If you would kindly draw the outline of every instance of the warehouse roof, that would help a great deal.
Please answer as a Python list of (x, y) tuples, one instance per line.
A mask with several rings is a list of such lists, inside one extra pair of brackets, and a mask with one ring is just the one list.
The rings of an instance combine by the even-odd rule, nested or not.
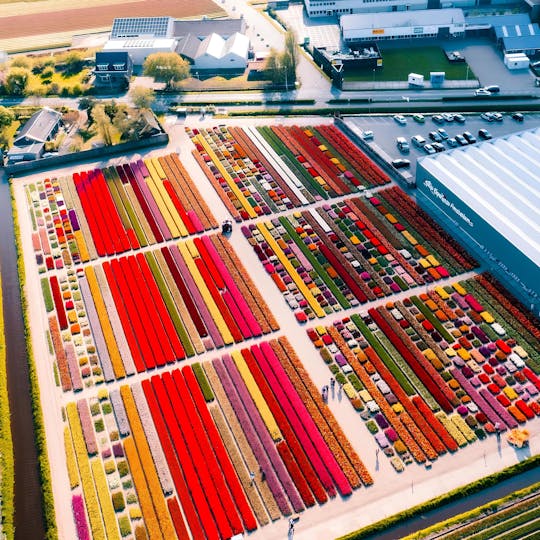
[(441, 183), (536, 264), (540, 265), (540, 127), (507, 136), (423, 158), (419, 162), (423, 168), (437, 178)]
[(464, 24), (465, 21), (462, 9), (451, 8), (451, 9), (418, 10), (391, 12), (365, 13), (346, 15), (341, 16), (340, 21), (340, 25), (343, 31), (350, 31), (369, 28), (410, 27), (418, 27), (448, 24)]

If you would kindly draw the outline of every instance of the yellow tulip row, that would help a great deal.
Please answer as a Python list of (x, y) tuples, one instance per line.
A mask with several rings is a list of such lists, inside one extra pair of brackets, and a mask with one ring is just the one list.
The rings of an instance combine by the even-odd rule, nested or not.
[(435, 415), (441, 422), (452, 438), (456, 441), (459, 446), (466, 446), (467, 440), (461, 432), (453, 421), (443, 412), (439, 410)]
[(279, 246), (270, 232), (264, 223), (259, 223), (257, 227), (272, 250), (277, 256), (281, 263), (313, 310), (317, 317), (324, 317), (325, 313), (322, 308), (289, 260), (283, 251)]
[(220, 173), (249, 216), (251, 218), (257, 217), (257, 214), (248, 201), (224, 167), (204, 137), (198, 134), (193, 140), (194, 143), (200, 143), (203, 147), (205, 151), (209, 156), (213, 163), (218, 169)]
[(178, 244), (179, 249), (194, 280), (207, 307), (222, 337), (225, 344), (228, 345), (235, 343), (233, 337), (218, 308), (195, 263), (192, 254), (199, 254), (192, 240), (189, 240)]
[(112, 503), (111, 495), (108, 486), (102, 462), (100, 459), (95, 459), (91, 461), (91, 467), (98, 496), (98, 498), (105, 526), (106, 534), (108, 540), (120, 540), (120, 536), (115, 513)]
[(71, 489), (73, 489), (79, 485), (79, 476), (75, 454), (73, 444), (69, 427), (66, 426), (64, 429), (64, 443), (66, 456), (66, 460), (69, 480)]
[(146, 178), (146, 182), (170, 230), (173, 237), (176, 238), (180, 236), (185, 237), (189, 234), (186, 227), (181, 218), (164, 186), (163, 179), (167, 178), (157, 159), (146, 159), (145, 164), (151, 176)]
[(80, 258), (82, 262), (86, 262), (90, 260), (90, 256), (84, 236), (82, 230), (78, 230), (73, 232), (74, 238), (78, 247)]
[(453, 414), (450, 418), (467, 440), (468, 442), (472, 442), (476, 440), (476, 435), (473, 430), (472, 430), (461, 416), (457, 414)]
[(281, 432), (273, 415), (270, 409), (250, 371), (245, 360), (240, 351), (236, 350), (231, 355), (246, 386), (273, 440), (278, 441), (283, 438)]
[(73, 445), (86, 506), (93, 538), (95, 540), (106, 540), (105, 530), (104, 529), (95, 486), (89, 461), (76, 404), (73, 402), (69, 402), (66, 407), (67, 418), (70, 428)]
[(85, 273), (99, 319), (103, 334), (116, 378), (122, 378), (126, 376), (124, 365), (122, 361), (118, 347), (105, 305), (97, 279), (94, 268), (90, 266), (86, 266)]
[[(127, 416), (130, 424), (133, 441), (136, 447), (137, 460), (141, 465), (145, 475), (134, 480), (138, 493), (140, 493), (136, 482), (144, 482), (150, 495), (150, 503), (155, 510), (155, 514), (158, 521), (157, 526), (161, 533), (156, 537), (160, 538), (162, 532), (164, 539), (175, 538), (175, 532), (167, 507), (159, 479), (148, 443), (144, 429), (142, 425), (132, 392), (129, 386), (123, 385), (120, 390)], [(147, 527), (152, 537), (153, 530), (147, 521)], [(139, 495), (139, 500), (144, 514), (145, 513), (143, 502)]]

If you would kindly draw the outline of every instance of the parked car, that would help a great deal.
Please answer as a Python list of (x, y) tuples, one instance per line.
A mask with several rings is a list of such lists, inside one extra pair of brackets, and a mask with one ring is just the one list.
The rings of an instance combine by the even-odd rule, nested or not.
[(453, 122), (454, 120), (454, 115), (450, 113), (442, 113), (441, 115), (446, 122)]
[(492, 94), (501, 92), (500, 91), (500, 87), (497, 85), (489, 85), (484, 88)]
[(435, 154), (436, 152), (435, 148), (430, 144), (424, 144), (423, 148), (427, 155)]
[(498, 122), (504, 121), (503, 120), (503, 116), (501, 113), (497, 112), (493, 112), (492, 115), (493, 119)]
[(407, 123), (407, 119), (402, 115), (394, 115), (393, 118), (399, 125), (406, 125)]
[(454, 137), (447, 139), (447, 143), (450, 148), (454, 148), (458, 146), (458, 143), (455, 137)]
[(513, 119), (519, 122), (523, 122), (524, 120), (524, 116), (522, 113), (516, 112), (518, 113), (513, 113), (511, 116)]
[(369, 130), (365, 130), (367, 131), (363, 131), (362, 135), (362, 139), (365, 140), (371, 140), (374, 138), (374, 134), (373, 131)]
[(437, 123), (438, 124), (442, 124), (444, 123), (444, 119), (442, 115), (437, 114), (432, 117), (433, 122)]
[(426, 144), (426, 140), (420, 135), (416, 135), (411, 138), (413, 145), (419, 148), (424, 146)]
[(492, 94), (490, 91), (485, 88), (479, 88), (475, 90), (475, 96), (491, 96)]
[(465, 131), (463, 134), (463, 136), (467, 142), (467, 143), (472, 144), (476, 143), (477, 141), (476, 137), (471, 133), (469, 131)]
[(425, 123), (425, 119), (424, 115), (417, 113), (412, 116), (413, 120), (414, 120), (419, 123)]
[(438, 128), (437, 131), (442, 140), (446, 140), (449, 138), (448, 134), (444, 128)]
[(489, 112), (485, 112), (481, 114), (481, 118), (489, 122), (490, 122), (494, 121), (493, 114), (494, 113)]
[(462, 114), (454, 114), (454, 120), (459, 123), (464, 123), (466, 119)]
[(459, 134), (458, 133), (455, 137), (455, 138), (457, 142), (460, 146), (467, 146), (468, 144), (467, 140), (465, 139), (463, 135)]
[(429, 137), (432, 141), (436, 142), (440, 142), (442, 139), (440, 135), (437, 131), (432, 131), (429, 133)]
[(441, 143), (439, 142), (436, 142), (432, 143), (432, 145), (433, 149), (434, 148), (437, 153), (442, 152), (446, 150), (445, 146)]
[(406, 138), (404, 137), (399, 137), (396, 139), (396, 143), (399, 150), (404, 153), (408, 153), (410, 151), (410, 147), (408, 142)]
[(392, 161), (392, 166), (397, 169), (405, 168), (410, 167), (410, 160), (401, 158)]
[(483, 128), (478, 131), (478, 136), (480, 139), (487, 140), (492, 139), (492, 136), (490, 132), (486, 129), (483, 129)]

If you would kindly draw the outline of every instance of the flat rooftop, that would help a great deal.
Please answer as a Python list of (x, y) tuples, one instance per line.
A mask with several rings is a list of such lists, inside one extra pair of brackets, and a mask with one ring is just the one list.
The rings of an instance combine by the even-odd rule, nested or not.
[[(540, 128), (537, 128), (494, 139), (470, 146), (458, 148), (435, 155), (421, 158), (419, 164), (436, 178), (475, 212), (536, 264), (540, 267)], [(417, 185), (422, 183), (420, 168), (417, 174)]]

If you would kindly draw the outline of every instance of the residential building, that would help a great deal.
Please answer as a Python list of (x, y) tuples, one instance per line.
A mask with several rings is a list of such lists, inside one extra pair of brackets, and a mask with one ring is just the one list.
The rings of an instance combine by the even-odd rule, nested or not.
[(128, 88), (133, 69), (133, 63), (128, 51), (102, 51), (96, 53), (96, 57), (94, 73), (94, 86), (98, 87), (113, 88)]

